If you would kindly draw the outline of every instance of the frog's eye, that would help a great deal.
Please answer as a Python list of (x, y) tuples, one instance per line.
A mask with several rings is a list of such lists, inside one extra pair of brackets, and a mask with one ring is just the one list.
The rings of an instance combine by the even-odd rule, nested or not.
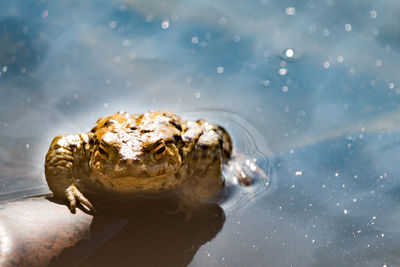
[(100, 154), (103, 155), (107, 155), (107, 153), (103, 147), (101, 146), (100, 145), (98, 149)]
[(153, 154), (155, 159), (157, 160), (161, 158), (165, 155), (166, 147), (164, 143), (160, 143), (154, 150)]

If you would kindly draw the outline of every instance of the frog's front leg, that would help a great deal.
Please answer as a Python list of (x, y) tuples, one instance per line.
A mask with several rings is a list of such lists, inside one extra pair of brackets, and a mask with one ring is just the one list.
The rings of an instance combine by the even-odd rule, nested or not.
[(87, 162), (85, 147), (88, 141), (88, 136), (84, 134), (79, 135), (61, 135), (54, 138), (47, 153), (45, 163), (45, 176), (50, 189), (54, 194), (54, 196), (60, 199), (66, 199), (69, 203), (70, 212), (75, 213), (77, 201), (84, 205), (90, 210), (94, 210), (93, 206), (83, 195), (76, 186), (77, 170), (78, 168), (81, 175), (85, 173), (85, 168), (83, 162)]
[(186, 178), (182, 185), (181, 204), (184, 210), (194, 210), (202, 203), (206, 203), (213, 200), (219, 193), (224, 186), (224, 180), (222, 176), (222, 164), (227, 161), (230, 156), (232, 149), (232, 142), (230, 137), (226, 131), (221, 127), (203, 120), (193, 122), (186, 122), (185, 131), (182, 138), (188, 146), (189, 154), (187, 160), (186, 169), (182, 169)]

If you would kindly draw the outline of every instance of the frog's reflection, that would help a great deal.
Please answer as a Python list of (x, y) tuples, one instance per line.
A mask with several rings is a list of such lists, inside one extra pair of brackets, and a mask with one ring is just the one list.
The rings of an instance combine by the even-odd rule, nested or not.
[(221, 230), (225, 220), (224, 210), (218, 204), (207, 204), (192, 213), (191, 219), (187, 219), (184, 213), (165, 212), (166, 206), (155, 202), (144, 205), (136, 205), (131, 209), (127, 209), (110, 212), (102, 212), (94, 216), (91, 226), (91, 238), (80, 242), (71, 248), (64, 249), (60, 256), (53, 260), (51, 266), (110, 266), (114, 265), (123, 266), (185, 266), (189, 264), (200, 246), (209, 241)]

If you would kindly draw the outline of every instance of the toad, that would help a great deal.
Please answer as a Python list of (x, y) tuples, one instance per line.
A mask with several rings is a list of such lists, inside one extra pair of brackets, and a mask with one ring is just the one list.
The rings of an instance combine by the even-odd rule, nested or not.
[(197, 208), (200, 204), (211, 200), (216, 197), (225, 184), (222, 175), (222, 166), (230, 157), (232, 150), (232, 141), (226, 130), (222, 127), (204, 120), (190, 121), (183, 121), (175, 113), (163, 111), (152, 111), (142, 114), (131, 114), (122, 111), (107, 117), (100, 118), (94, 128), (88, 133), (59, 135), (53, 139), (45, 160), (45, 176), (50, 189), (56, 198), (66, 200), (72, 213), (74, 213), (78, 204), (82, 204), (90, 210), (95, 210), (90, 197), (101, 197), (107, 195), (120, 199), (128, 199), (132, 197), (156, 198), (166, 195), (174, 194), (177, 198), (180, 206), (189, 211)]

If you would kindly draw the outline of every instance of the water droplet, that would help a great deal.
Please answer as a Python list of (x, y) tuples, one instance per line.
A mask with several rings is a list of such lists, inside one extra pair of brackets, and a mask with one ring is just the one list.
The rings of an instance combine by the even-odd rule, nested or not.
[(375, 19), (377, 16), (377, 11), (375, 10), (371, 10), (370, 13), (371, 18)]
[(191, 43), (194, 44), (198, 44), (199, 40), (200, 39), (196, 36), (193, 36), (191, 39)]
[(224, 68), (222, 66), (218, 66), (220, 67), (217, 67), (217, 72), (218, 74), (222, 74), (224, 72)]
[(178, 21), (179, 17), (179, 15), (177, 14), (172, 14), (171, 16), (171, 20), (175, 22)]
[(151, 21), (152, 23), (153, 17), (154, 19), (153, 15), (149, 14), (146, 16), (146, 22), (150, 23)]
[(310, 26), (307, 32), (311, 34), (312, 33), (316, 31), (317, 27), (317, 26), (313, 24), (313, 25)]
[(201, 97), (201, 93), (200, 92), (196, 92), (195, 94), (195, 98), (200, 98)]
[(130, 60), (134, 60), (136, 57), (136, 52), (133, 52), (129, 54), (129, 58)]
[(163, 21), (161, 25), (162, 29), (168, 29), (170, 25), (169, 21), (168, 20), (164, 20), (166, 21)]
[(345, 209), (343, 211), (345, 215), (349, 213), (349, 211)]
[(116, 28), (117, 24), (117, 22), (115, 21), (111, 21), (109, 24), (109, 28), (112, 29)]
[(270, 85), (270, 81), (269, 80), (265, 80), (261, 83), (266, 87), (268, 87)]
[(8, 68), (9, 67), (5, 66), (2, 68), (3, 72), (7, 72)]
[(279, 73), (282, 77), (283, 76), (287, 74), (287, 69), (286, 68), (283, 68), (279, 69)]
[(219, 24), (221, 25), (225, 25), (227, 22), (227, 18), (225, 17), (221, 17), (219, 20)]
[(352, 29), (352, 25), (350, 24), (346, 24), (345, 27), (346, 32), (347, 31), (351, 31)]
[(30, 144), (26, 144), (26, 148), (29, 149), (30, 148)]
[(240, 42), (241, 38), (239, 35), (235, 35), (233, 38), (233, 40), (235, 43)]
[(288, 92), (288, 86), (283, 86), (282, 88), (282, 92), (284, 92), (284, 93)]
[(208, 46), (208, 43), (205, 41), (201, 41), (199, 44), (199, 46), (203, 48)]
[(286, 61), (289, 62), (291, 62), (297, 60), (298, 56), (294, 49), (290, 48), (286, 48), (288, 49), (283, 50), (279, 56), (284, 62), (284, 65), (282, 65), (282, 61), (280, 65), (284, 67), (286, 65)]
[(378, 67), (382, 66), (382, 61), (378, 59), (376, 62), (376, 66)]
[(130, 41), (127, 39), (123, 39), (122, 41), (122, 45), (125, 47), (129, 47), (130, 45)]
[(339, 173), (337, 171), (335, 174), (335, 177), (338, 177), (339, 175)]
[(292, 58), (294, 55), (294, 50), (289, 48), (290, 49), (287, 49), (285, 50), (285, 54), (287, 58)]
[(323, 31), (323, 35), (326, 37), (328, 37), (330, 35), (330, 31), (328, 29), (324, 29)]
[(394, 83), (389, 83), (389, 88), (392, 89), (394, 88)]
[(295, 15), (296, 11), (297, 10), (293, 7), (287, 7), (285, 10), (286, 15), (291, 16)]
[(295, 174), (295, 176), (301, 176), (302, 175), (302, 171), (296, 171)]
[(330, 65), (329, 61), (325, 61), (323, 64), (324, 68), (328, 69), (330, 66)]
[(48, 17), (48, 10), (45, 10), (41, 13), (41, 17), (44, 18)]
[(343, 63), (344, 59), (343, 56), (338, 56), (337, 59), (338, 64), (339, 63)]

